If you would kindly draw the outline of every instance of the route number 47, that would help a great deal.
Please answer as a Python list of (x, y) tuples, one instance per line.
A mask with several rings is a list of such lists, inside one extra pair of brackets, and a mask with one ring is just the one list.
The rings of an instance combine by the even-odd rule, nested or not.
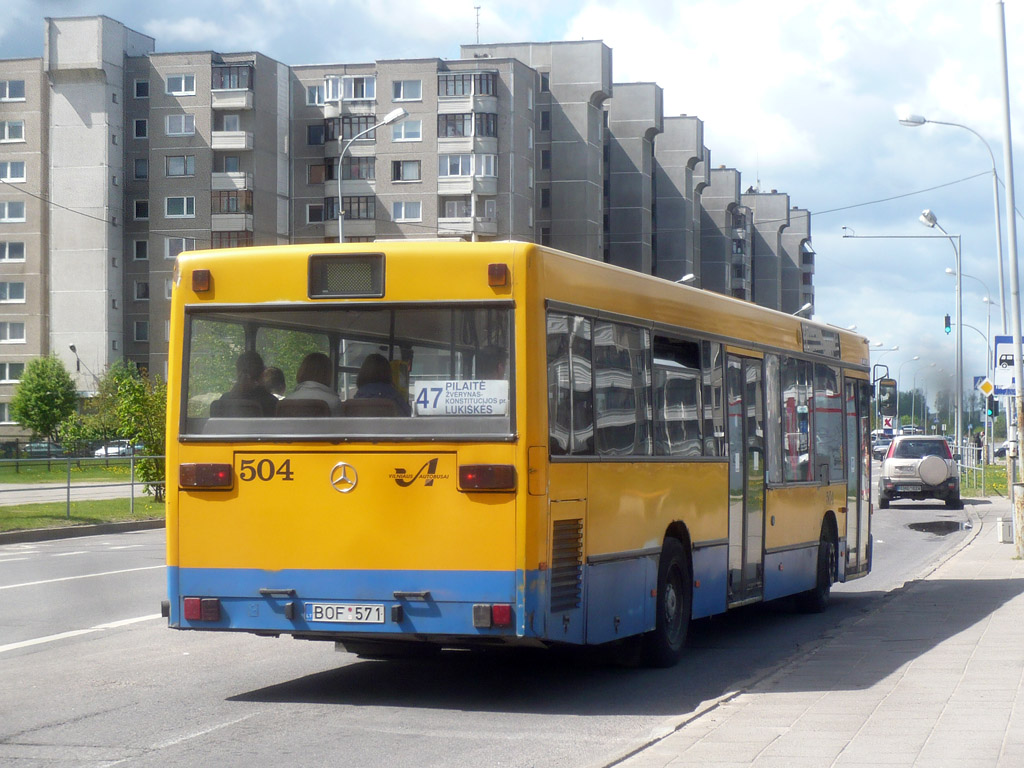
[(251, 459), (244, 459), (240, 460), (239, 479), (245, 482), (256, 480), (269, 481), (276, 478), (286, 481), (293, 481), (293, 472), (290, 465), (290, 459), (286, 459), (277, 465), (269, 458), (259, 460)]

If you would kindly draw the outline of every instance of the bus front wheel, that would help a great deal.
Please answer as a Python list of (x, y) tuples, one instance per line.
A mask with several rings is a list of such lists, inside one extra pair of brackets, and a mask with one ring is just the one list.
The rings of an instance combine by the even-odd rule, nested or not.
[(644, 661), (650, 667), (669, 667), (675, 665), (682, 656), (688, 631), (692, 602), (692, 577), (689, 559), (680, 541), (674, 538), (666, 538), (659, 561), (656, 607), (656, 628), (644, 636)]

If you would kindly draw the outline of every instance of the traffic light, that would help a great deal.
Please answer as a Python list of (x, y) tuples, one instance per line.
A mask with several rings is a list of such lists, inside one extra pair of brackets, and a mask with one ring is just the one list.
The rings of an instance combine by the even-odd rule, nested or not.
[(944, 329), (946, 334), (951, 334), (951, 319), (949, 314), (944, 315)]
[(998, 401), (994, 395), (987, 395), (987, 417), (994, 418), (998, 416)]

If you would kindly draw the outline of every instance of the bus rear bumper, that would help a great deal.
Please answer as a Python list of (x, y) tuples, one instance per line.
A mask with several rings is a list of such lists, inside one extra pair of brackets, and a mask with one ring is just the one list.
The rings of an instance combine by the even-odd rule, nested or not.
[(201, 569), (168, 567), (169, 626), (180, 629), (238, 631), (272, 635), (289, 634), (315, 639), (336, 640), (350, 636), (373, 636), (501, 638), (518, 636), (520, 610), (516, 603), (516, 572), (496, 571), (340, 571), (232, 569)]

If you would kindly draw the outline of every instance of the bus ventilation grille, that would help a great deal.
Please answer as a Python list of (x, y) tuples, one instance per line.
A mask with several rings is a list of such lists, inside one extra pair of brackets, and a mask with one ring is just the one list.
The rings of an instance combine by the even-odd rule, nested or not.
[(556, 612), (580, 608), (582, 579), (582, 540), (583, 528), (581, 519), (570, 519), (553, 521), (552, 565), (550, 571), (551, 584), (550, 593), (550, 611)]

